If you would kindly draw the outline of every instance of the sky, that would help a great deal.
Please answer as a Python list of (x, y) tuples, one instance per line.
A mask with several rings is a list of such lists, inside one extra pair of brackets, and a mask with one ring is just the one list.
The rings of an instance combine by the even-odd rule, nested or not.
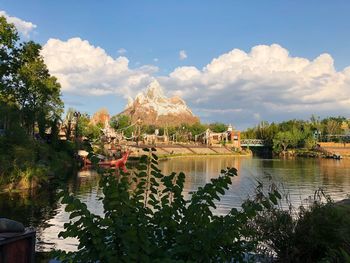
[(221, 121), (242, 129), (252, 126), (263, 120), (271, 122), (294, 118), (307, 120), (313, 114), (323, 117), (343, 115), (349, 118), (350, 102), (350, 36), (350, 0), (268, 1), (232, 1), (181, 0), (123, 1), (68, 1), (0, 0), (0, 14), (16, 25), (24, 41), (33, 40), (43, 45), (42, 54), (51, 74), (57, 77), (62, 86), (62, 92), (65, 105), (90, 114), (105, 106), (113, 115), (123, 110), (129, 98), (133, 98), (153, 81), (159, 82), (167, 96), (181, 96), (193, 111), (204, 122)]

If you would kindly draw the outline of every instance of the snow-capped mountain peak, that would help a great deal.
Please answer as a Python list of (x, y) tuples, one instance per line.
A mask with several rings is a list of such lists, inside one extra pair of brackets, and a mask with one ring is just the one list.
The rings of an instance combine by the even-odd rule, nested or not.
[(199, 121), (199, 119), (193, 115), (192, 111), (188, 107), (182, 99), (178, 97), (174, 97), (168, 98), (164, 95), (163, 89), (157, 80), (153, 80), (147, 87), (145, 91), (141, 92), (136, 96), (135, 100), (129, 99), (126, 109), (121, 114), (131, 115), (132, 119), (139, 118), (143, 119), (146, 123), (160, 125), (164, 125), (164, 122), (170, 122), (171, 124), (192, 123)]

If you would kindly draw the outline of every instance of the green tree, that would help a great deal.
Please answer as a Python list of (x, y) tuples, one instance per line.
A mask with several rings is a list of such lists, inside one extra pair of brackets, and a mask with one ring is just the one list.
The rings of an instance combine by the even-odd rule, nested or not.
[(294, 134), (290, 131), (287, 131), (283, 132), (278, 132), (273, 140), (273, 146), (275, 150), (279, 151), (279, 149), (283, 149), (281, 150), (284, 152), (290, 147), (296, 146), (298, 140), (297, 139)]
[[(26, 127), (29, 133), (33, 133), (35, 125), (37, 124), (42, 135), (45, 133), (45, 129), (49, 127), (52, 121), (58, 117), (62, 112), (62, 102), (60, 98), (60, 86), (55, 78), (50, 75), (41, 55), (40, 54), (41, 46), (33, 42), (21, 43), (16, 29), (13, 25), (8, 23), (4, 17), (0, 17), (0, 103), (4, 109), (6, 104), (6, 106), (13, 109), (17, 108), (20, 122), (22, 126)], [(8, 111), (5, 110), (2, 114), (5, 124), (15, 120), (9, 120), (6, 115)]]
[(77, 128), (78, 126), (78, 135), (79, 137), (83, 136), (87, 138), (91, 141), (95, 141), (100, 139), (102, 134), (102, 130), (101, 132), (102, 127), (101, 124), (94, 125), (91, 121), (90, 117), (86, 114), (82, 114), (79, 118)]
[(188, 127), (189, 132), (191, 132), (193, 136), (195, 135), (202, 134), (207, 128), (207, 126), (202, 124), (199, 122), (193, 124)]
[(14, 113), (18, 111), (13, 91), (14, 79), (14, 73), (16, 72), (17, 66), (16, 60), (17, 48), (19, 37), (16, 29), (14, 25), (7, 22), (5, 16), (0, 16), (0, 121), (2, 128), (7, 129), (12, 125), (17, 125), (13, 122), (18, 122), (19, 120)]
[(14, 79), (13, 78), (14, 74), (17, 69), (17, 56), (17, 48), (19, 37), (16, 29), (14, 25), (7, 22), (5, 16), (0, 16), (0, 78), (0, 102), (5, 103), (10, 101), (14, 102), (14, 97), (12, 88)]
[[(0, 23), (0, 128), (5, 129), (5, 136), (1, 136), (0, 145), (0, 178), (7, 183), (11, 181), (15, 185), (17, 181), (23, 179), (28, 182), (34, 178), (45, 181), (48, 170), (53, 170), (59, 166), (63, 169), (69, 156), (65, 153), (58, 152), (58, 123), (63, 108), (63, 104), (60, 97), (60, 86), (56, 79), (49, 72), (40, 53), (41, 46), (33, 42), (20, 42), (16, 28), (11, 24), (7, 22), (5, 17), (1, 16)], [(49, 127), (51, 130), (50, 141), (55, 143), (50, 145), (37, 142), (31, 135), (38, 130), (44, 138)]]
[(116, 130), (125, 128), (131, 125), (131, 120), (129, 116), (127, 115), (116, 115), (112, 117), (110, 121), (110, 126)]
[(209, 124), (209, 128), (214, 132), (219, 132), (217, 133), (223, 132), (227, 130), (227, 125), (223, 123), (217, 122)]
[(65, 132), (67, 140), (69, 140), (71, 138), (72, 134), (72, 130), (74, 129), (73, 125), (74, 125), (75, 118), (74, 115), (76, 111), (74, 108), (69, 108), (67, 111), (65, 118), (63, 122), (65, 128)]
[(19, 84), (16, 90), (16, 94), (17, 100), (23, 113), (24, 120), (29, 130), (33, 133), (36, 122), (38, 124), (39, 130), (42, 135), (45, 133), (45, 129), (49, 126), (49, 121), (52, 121), (62, 114), (63, 104), (60, 98), (60, 84), (58, 83), (56, 78), (51, 76), (44, 62), (43, 58), (40, 54), (41, 46), (33, 42), (29, 42), (24, 44), (23, 44), (20, 50), (20, 61), (21, 65), (18, 72)]
[(134, 128), (133, 127), (129, 127), (131, 124), (131, 118), (127, 115), (116, 115), (112, 117), (110, 121), (110, 126), (116, 130), (118, 130), (121, 132), (123, 132), (126, 137), (130, 137), (132, 134)]

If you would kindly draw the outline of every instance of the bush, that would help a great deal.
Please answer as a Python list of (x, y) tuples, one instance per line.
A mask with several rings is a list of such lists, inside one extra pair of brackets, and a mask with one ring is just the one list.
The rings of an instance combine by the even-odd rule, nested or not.
[(350, 207), (340, 206), (327, 197), (326, 202), (321, 202), (321, 199), (314, 199), (308, 207), (301, 206), (297, 212), (292, 209), (286, 211), (275, 207), (260, 214), (255, 218), (252, 227), (258, 230), (261, 240), (259, 253), (276, 255), (278, 262), (349, 262), (350, 254)]
[(104, 196), (102, 200), (104, 208), (104, 216), (93, 215), (80, 200), (62, 190), (62, 203), (66, 205), (66, 211), (70, 213), (71, 222), (64, 224), (65, 230), (59, 234), (62, 238), (75, 237), (79, 239), (78, 252), (68, 252), (60, 251), (54, 255), (65, 262), (181, 262), (207, 262), (228, 261), (235, 260), (241, 262), (247, 253), (255, 250), (257, 242), (255, 230), (247, 227), (247, 223), (266, 207), (271, 207), (279, 197), (271, 192), (269, 196), (262, 196), (259, 201), (246, 201), (240, 210), (234, 208), (226, 215), (216, 215), (212, 212), (216, 207), (214, 201), (218, 201), (228, 188), (232, 178), (237, 175), (236, 169), (232, 168), (222, 171), (222, 175), (199, 189), (191, 195), (190, 199), (186, 200), (183, 195), (185, 177), (184, 173), (163, 175), (158, 168), (157, 156), (151, 151), (144, 149), (150, 154), (142, 157), (136, 171), (130, 174), (123, 174), (116, 176), (110, 171), (104, 174), (100, 181)]
[(115, 171), (105, 171), (100, 181), (103, 193), (104, 216), (99, 216), (91, 213), (85, 204), (65, 191), (61, 191), (62, 203), (66, 205), (66, 211), (70, 213), (70, 221), (64, 225), (65, 230), (59, 234), (62, 238), (75, 237), (79, 240), (78, 251), (74, 252), (57, 251), (54, 256), (65, 262), (246, 262), (248, 255), (251, 261), (270, 262), (349, 262), (350, 254), (350, 208), (336, 204), (327, 198), (325, 204), (320, 198), (314, 199), (310, 206), (295, 210), (290, 206), (290, 210), (283, 210), (280, 204), (281, 196), (273, 183), (266, 192), (261, 183), (258, 184), (254, 198), (246, 200), (240, 209), (233, 208), (227, 215), (217, 215), (213, 212), (216, 207), (215, 202), (220, 200), (219, 196), (225, 194), (233, 177), (237, 175), (236, 169), (230, 168), (222, 171), (222, 175), (194, 192), (186, 200), (183, 195), (185, 177), (184, 173), (163, 175), (158, 168), (157, 155), (147, 149), (148, 155), (142, 157), (136, 170), (129, 174), (122, 174), (115, 176)]

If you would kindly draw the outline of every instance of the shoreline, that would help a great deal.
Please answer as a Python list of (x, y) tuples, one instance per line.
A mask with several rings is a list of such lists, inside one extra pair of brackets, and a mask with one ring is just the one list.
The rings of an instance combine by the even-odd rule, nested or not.
[(220, 157), (224, 156), (241, 157), (249, 157), (253, 155), (251, 154), (233, 154), (235, 153), (230, 154), (226, 153), (220, 154), (221, 153), (211, 154), (203, 154), (197, 153), (199, 154), (176, 154), (170, 155), (172, 154), (166, 155), (157, 155), (160, 161), (164, 161), (170, 159), (174, 159), (182, 157), (188, 158), (193, 157)]

